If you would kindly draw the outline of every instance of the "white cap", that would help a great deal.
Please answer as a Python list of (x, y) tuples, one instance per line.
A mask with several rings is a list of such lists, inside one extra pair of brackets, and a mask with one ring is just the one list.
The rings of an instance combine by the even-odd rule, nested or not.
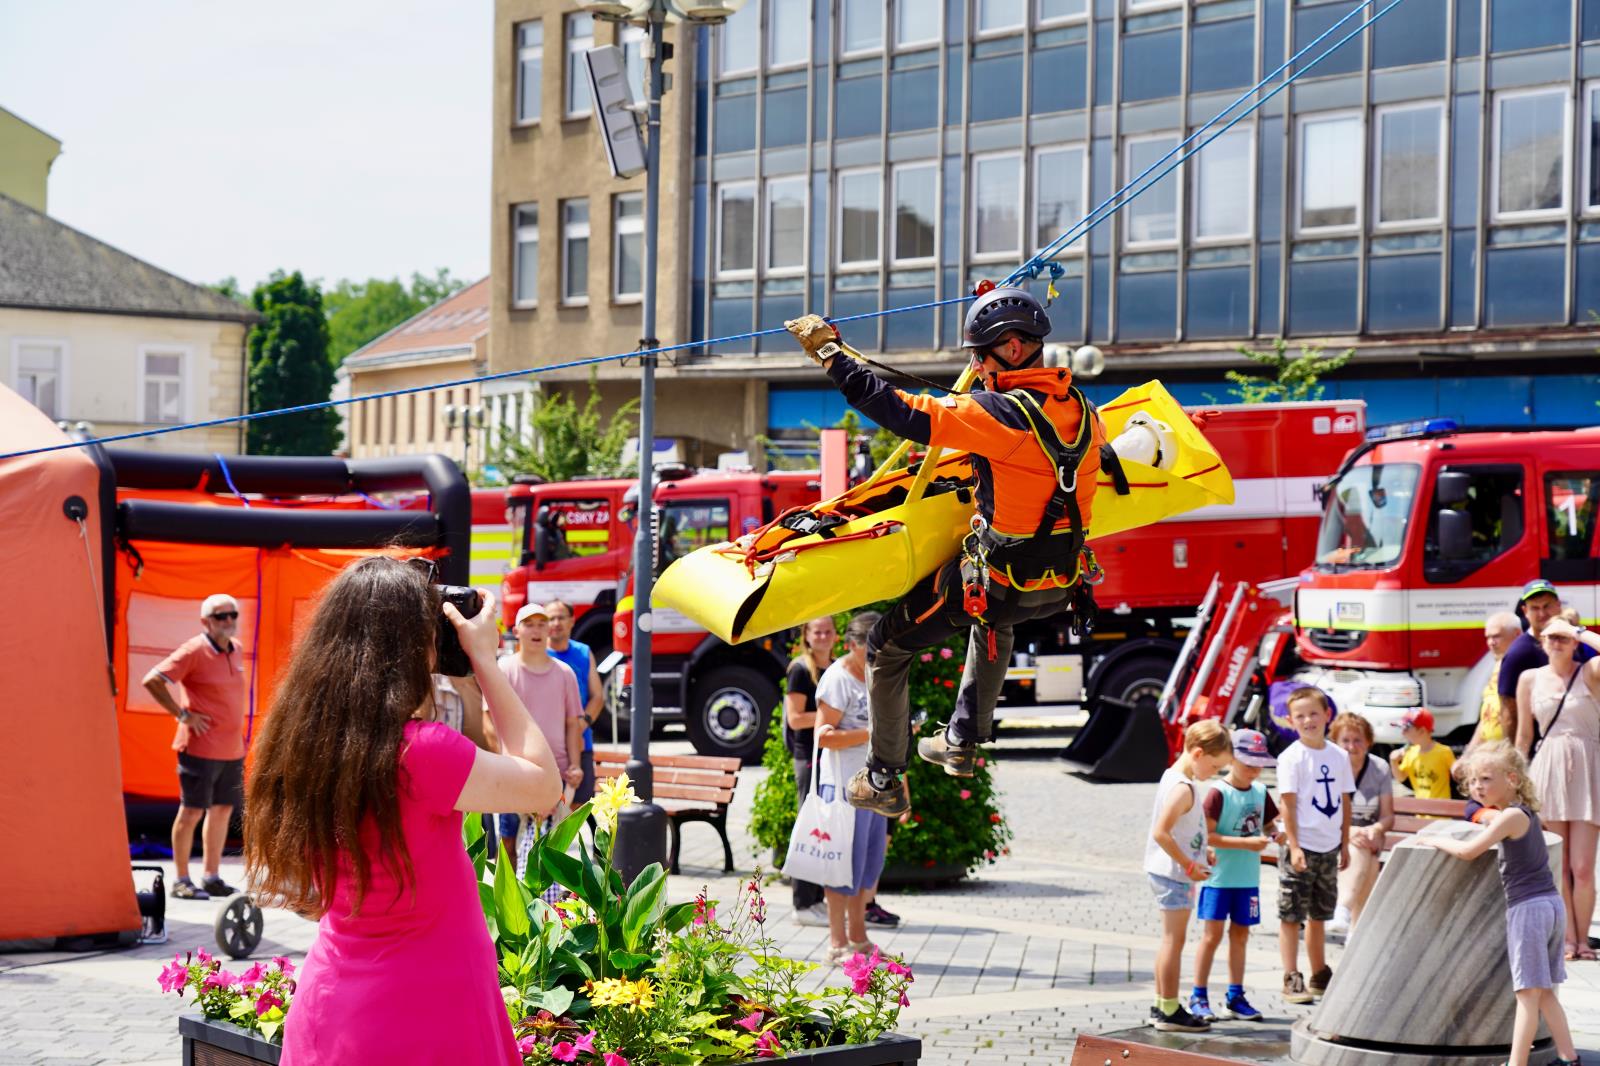
[(545, 605), (538, 603), (527, 603), (518, 610), (515, 616), (514, 625), (519, 625), (526, 619), (531, 616), (537, 615), (548, 619), (549, 613)]
[(230, 595), (223, 593), (218, 593), (207, 596), (200, 607), (200, 615), (202, 619), (208, 618), (219, 608), (231, 608), (234, 612), (239, 612), (239, 606), (236, 600)]

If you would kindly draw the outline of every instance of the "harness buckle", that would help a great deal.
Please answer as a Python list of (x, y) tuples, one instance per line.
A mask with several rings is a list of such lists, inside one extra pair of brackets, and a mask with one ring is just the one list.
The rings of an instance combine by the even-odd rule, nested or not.
[(1066, 468), (1057, 466), (1057, 483), (1062, 492), (1070, 494), (1075, 492), (1078, 472), (1077, 467), (1072, 467), (1070, 481), (1064, 480), (1066, 473)]

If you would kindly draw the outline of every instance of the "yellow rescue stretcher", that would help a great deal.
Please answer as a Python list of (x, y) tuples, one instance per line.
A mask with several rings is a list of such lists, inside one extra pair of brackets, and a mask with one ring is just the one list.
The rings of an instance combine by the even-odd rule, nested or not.
[[(680, 611), (729, 644), (757, 638), (827, 615), (900, 596), (959, 552), (975, 511), (974, 478), (968, 454), (932, 450), (917, 468), (890, 472), (910, 446), (905, 442), (869, 479), (833, 499), (789, 512), (734, 542), (706, 546), (671, 563), (654, 586), (653, 603)], [(1151, 524), (1207, 505), (1233, 502), (1232, 478), (1213, 447), (1158, 380), (1125, 391), (1099, 410), (1109, 442), (1121, 433), (1129, 418), (1140, 413), (1167, 424), (1177, 442), (1177, 458), (1163, 469), (1122, 458), (1130, 492), (1118, 495), (1108, 474), (1099, 477), (1089, 540)], [(956, 383), (958, 392), (970, 385), (970, 371)]]

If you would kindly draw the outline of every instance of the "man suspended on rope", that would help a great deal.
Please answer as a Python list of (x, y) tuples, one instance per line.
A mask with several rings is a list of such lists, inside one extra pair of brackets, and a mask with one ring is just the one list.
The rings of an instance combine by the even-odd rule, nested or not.
[(1024, 288), (981, 286), (979, 297), (966, 314), (963, 347), (970, 349), (979, 380), (971, 393), (936, 397), (909, 394), (888, 385), (842, 349), (837, 328), (812, 314), (785, 324), (856, 410), (897, 435), (929, 446), (970, 452), (977, 483), (977, 516), (961, 553), (914, 587), (873, 627), (868, 645), (871, 740), (870, 763), (847, 784), (851, 804), (893, 817), (909, 808), (901, 777), (906, 769), (910, 734), (909, 671), (917, 653), (963, 629), (974, 628), (954, 712), (941, 734), (919, 740), (918, 755), (956, 777), (974, 774), (978, 746), (991, 740), (993, 712), (1010, 661), (1015, 623), (1091, 605), (1083, 579), (1094, 564), (1083, 546), (1106, 437), (1097, 413), (1071, 381), (1069, 370), (1038, 365), (1051, 324), (1041, 304)]

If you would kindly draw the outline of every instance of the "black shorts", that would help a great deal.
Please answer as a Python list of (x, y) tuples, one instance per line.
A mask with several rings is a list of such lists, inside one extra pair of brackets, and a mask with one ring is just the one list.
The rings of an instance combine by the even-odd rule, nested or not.
[(178, 771), (180, 790), (180, 802), (183, 807), (204, 809), (213, 806), (241, 807), (243, 799), (242, 785), (244, 759), (220, 760), (197, 757), (180, 751), (178, 755)]

